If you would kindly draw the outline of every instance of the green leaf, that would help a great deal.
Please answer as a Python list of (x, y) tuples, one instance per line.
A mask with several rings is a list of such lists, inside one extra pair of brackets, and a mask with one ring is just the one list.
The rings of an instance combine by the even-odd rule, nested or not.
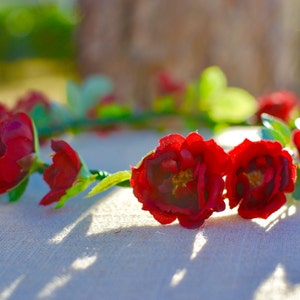
[(261, 117), (262, 118), (262, 122), (265, 127), (269, 129), (271, 129), (279, 133), (281, 137), (281, 142), (284, 146), (290, 143), (291, 135), (291, 131), (289, 127), (282, 121), (279, 119), (275, 117), (264, 113)]
[(116, 173), (114, 173), (109, 176), (105, 178), (101, 181), (88, 193), (87, 197), (90, 197), (102, 192), (114, 186), (130, 179), (131, 177), (131, 172), (126, 170), (127, 171), (120, 171)]
[(81, 89), (81, 96), (84, 108), (85, 111), (90, 108), (94, 106), (96, 103), (101, 97), (110, 93), (113, 91), (113, 85), (111, 81), (108, 77), (100, 75), (95, 75), (87, 78), (83, 83)]
[(51, 102), (51, 124), (59, 124), (66, 123), (71, 121), (72, 117), (68, 108), (68, 107), (59, 103)]
[(220, 122), (239, 123), (245, 121), (255, 113), (257, 109), (257, 102), (255, 98), (251, 94), (246, 91), (242, 89), (233, 87), (229, 87), (222, 91), (209, 98), (210, 102), (210, 106), (208, 112), (213, 121)]
[(97, 114), (100, 116), (98, 117), (115, 118), (123, 118), (127, 117), (131, 115), (131, 112), (129, 108), (118, 104), (109, 104), (111, 105), (106, 105), (102, 107), (100, 106), (97, 110)]
[(267, 140), (276, 141), (280, 142), (284, 147), (285, 144), (285, 140), (282, 134), (279, 132), (275, 130), (270, 128), (266, 128), (262, 127), (260, 131), (260, 135), (262, 139)]
[(297, 179), (295, 183), (295, 188), (292, 194), (293, 199), (297, 201), (300, 201), (300, 169), (298, 164), (297, 166)]
[(40, 157), (40, 150), (39, 137), (37, 128), (34, 121), (32, 120), (33, 131), (34, 137), (34, 146), (35, 154), (36, 156), (35, 161), (38, 161)]
[(82, 100), (80, 88), (74, 81), (68, 79), (66, 87), (67, 98), (67, 102), (71, 111), (72, 112), (74, 116), (79, 117), (84, 116), (85, 112), (84, 108), (83, 110), (84, 101)]
[(30, 113), (31, 118), (33, 119), (37, 127), (49, 127), (51, 122), (51, 114), (49, 114), (44, 106), (40, 104), (37, 104), (32, 110)]
[(153, 109), (154, 111), (159, 113), (166, 112), (173, 112), (175, 109), (174, 97), (171, 95), (167, 95), (165, 96), (156, 98), (153, 104)]
[(199, 83), (199, 92), (200, 100), (201, 104), (205, 105), (208, 100), (208, 98), (212, 96), (212, 95), (221, 91), (227, 87), (227, 80), (225, 75), (221, 69), (216, 66), (212, 66), (207, 68), (202, 72)]
[(94, 178), (90, 177), (88, 178), (78, 178), (76, 182), (68, 189), (66, 191), (65, 195), (63, 195), (55, 207), (56, 208), (61, 208), (66, 203), (68, 199), (77, 195), (87, 189), (90, 184), (94, 181)]
[(196, 84), (192, 84), (192, 83), (188, 85), (185, 92), (185, 96), (183, 98), (183, 103), (180, 109), (185, 112), (192, 113), (193, 113), (198, 110), (198, 100), (199, 102), (198, 90)]
[(10, 202), (14, 202), (20, 199), (21, 197), (24, 193), (26, 189), (27, 185), (29, 181), (29, 176), (28, 176), (22, 180), (16, 187), (8, 192), (9, 200)]

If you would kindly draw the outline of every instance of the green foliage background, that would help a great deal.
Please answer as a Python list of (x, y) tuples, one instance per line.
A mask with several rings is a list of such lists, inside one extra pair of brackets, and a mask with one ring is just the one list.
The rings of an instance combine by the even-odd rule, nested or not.
[(53, 58), (58, 59), (74, 57), (74, 29), (78, 21), (78, 17), (75, 12), (74, 8), (63, 9), (55, 3), (45, 4), (37, 4), (34, 5), (8, 4), (0, 6), (0, 60), (5, 61), (13, 61), (19, 59), (31, 58), (35, 57), (40, 58)]

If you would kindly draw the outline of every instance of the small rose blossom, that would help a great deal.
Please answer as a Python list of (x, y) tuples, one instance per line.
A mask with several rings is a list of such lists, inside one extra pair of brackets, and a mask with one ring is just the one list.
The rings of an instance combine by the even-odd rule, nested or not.
[(6, 119), (10, 114), (11, 116), (11, 112), (10, 111), (4, 104), (0, 103), (0, 122), (4, 119)]
[(45, 195), (40, 202), (40, 205), (48, 205), (59, 201), (66, 193), (68, 189), (72, 187), (76, 180), (81, 169), (82, 165), (80, 158), (78, 154), (69, 144), (62, 140), (52, 140), (51, 145), (52, 149), (56, 152), (52, 158), (53, 162), (50, 166), (46, 168), (43, 174), (43, 178), (50, 188), (50, 192)]
[(230, 209), (239, 205), (238, 210), (239, 215), (247, 219), (254, 218), (266, 218), (285, 204), (286, 200), (285, 193), (289, 193), (293, 191), (296, 178), (296, 167), (293, 163), (292, 157), (287, 151), (283, 149), (281, 144), (278, 142), (263, 140), (254, 142), (246, 140), (228, 152), (232, 161), (232, 166), (229, 171), (226, 178), (226, 184), (227, 194), (229, 201)]
[(223, 178), (227, 171), (230, 162), (228, 156), (221, 147), (216, 144), (213, 140), (205, 141), (199, 134), (194, 132), (188, 135), (186, 138), (178, 134), (170, 134), (160, 139), (159, 145), (153, 152), (146, 156), (138, 166), (132, 168), (132, 175), (130, 183), (133, 188), (133, 192), (139, 202), (143, 203), (142, 209), (147, 210), (153, 215), (156, 220), (162, 224), (167, 224), (171, 223), (177, 219), (182, 226), (188, 228), (196, 228), (202, 225), (206, 219), (210, 217), (214, 211), (221, 211), (225, 209), (223, 194), (224, 183)]
[(181, 94), (185, 89), (185, 83), (173, 77), (172, 75), (165, 71), (163, 71), (158, 74), (157, 83), (157, 88), (158, 92), (160, 95), (173, 94)]
[(1, 120), (0, 125), (0, 193), (4, 193), (9, 191), (14, 188), (28, 175), (33, 164), (36, 158), (35, 152), (35, 146), (34, 129), (32, 121), (30, 117), (24, 113), (17, 113), (15, 114), (9, 114)]
[(289, 91), (285, 90), (281, 90), (258, 98), (258, 102), (259, 108), (256, 114), (257, 118), (260, 120), (261, 114), (266, 113), (276, 117), (286, 122), (288, 121), (291, 116), (293, 109), (295, 109), (298, 104), (298, 100), (297, 96), (293, 93)]
[(300, 157), (300, 131), (299, 129), (295, 129), (292, 133), (292, 139), (293, 143), (295, 146), (297, 150), (297, 154), (299, 159)]
[(18, 100), (14, 108), (15, 113), (16, 112), (22, 112), (31, 113), (34, 108), (38, 105), (42, 105), (46, 110), (50, 110), (51, 106), (49, 99), (41, 92), (33, 90), (31, 91), (30, 91), (25, 95), (19, 99)]

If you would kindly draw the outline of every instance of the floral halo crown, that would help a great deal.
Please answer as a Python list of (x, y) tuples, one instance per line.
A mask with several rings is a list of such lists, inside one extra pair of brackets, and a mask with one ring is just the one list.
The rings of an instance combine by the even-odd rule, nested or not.
[[(176, 220), (185, 228), (198, 228), (215, 212), (224, 211), (227, 201), (231, 209), (237, 207), (237, 211), (240, 216), (247, 219), (258, 218), (267, 218), (286, 203), (300, 199), (300, 186), (297, 177), (300, 146), (300, 130), (296, 127), (299, 125), (300, 103), (296, 95), (288, 90), (277, 91), (256, 99), (245, 90), (227, 86), (226, 75), (217, 67), (213, 66), (204, 70), (199, 79), (187, 84), (176, 79), (166, 72), (160, 73), (157, 79), (156, 94), (151, 111), (134, 112), (129, 106), (120, 103), (115, 95), (111, 81), (104, 76), (89, 77), (81, 85), (69, 80), (67, 84), (67, 105), (52, 102), (41, 92), (31, 91), (18, 101), (11, 110), (0, 104), (0, 193), (7, 193), (10, 202), (20, 199), (26, 188), (31, 174), (39, 172), (51, 190), (40, 200), (40, 205), (56, 204), (56, 208), (62, 207), (68, 199), (88, 189), (87, 198), (114, 186), (131, 187), (136, 198), (142, 205), (142, 209), (150, 212), (156, 220), (162, 224), (169, 224)], [(159, 140), (158, 146), (131, 169), (111, 174), (103, 170), (90, 170), (77, 153), (66, 141), (55, 138), (65, 131), (76, 133), (85, 130), (91, 130), (102, 136), (113, 130), (119, 130), (125, 127), (133, 129), (147, 128), (163, 130), (167, 126), (174, 126), (174, 120), (177, 128), (192, 131), (186, 136), (175, 133), (166, 135)], [(194, 128), (209, 128), (215, 133), (224, 128), (233, 125), (257, 125), (262, 138), (257, 141), (245, 140), (226, 152), (214, 139), (205, 140)], [(50, 137), (53, 151), (52, 164), (44, 163), (40, 158), (39, 147)]]

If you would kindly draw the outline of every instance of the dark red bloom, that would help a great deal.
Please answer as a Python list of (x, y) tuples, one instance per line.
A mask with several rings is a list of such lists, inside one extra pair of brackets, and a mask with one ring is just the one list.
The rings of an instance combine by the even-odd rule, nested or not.
[(299, 129), (295, 129), (292, 134), (292, 139), (293, 143), (295, 146), (296, 147), (298, 156), (300, 157), (300, 131)]
[(58, 140), (56, 141), (52, 140), (51, 145), (52, 149), (56, 152), (52, 158), (53, 164), (46, 168), (43, 175), (44, 180), (46, 181), (50, 188), (50, 192), (45, 195), (40, 202), (40, 205), (48, 205), (59, 201), (61, 197), (65, 195), (66, 191), (73, 185), (76, 180), (82, 166), (80, 158), (76, 151), (72, 148), (69, 144), (62, 140)]
[(7, 118), (9, 116), (7, 115), (11, 115), (11, 112), (9, 110), (4, 104), (0, 103), (0, 121)]
[(143, 210), (147, 210), (153, 215), (156, 220), (162, 224), (168, 224), (178, 219), (180, 224), (184, 227), (189, 228), (196, 228), (202, 225), (207, 218), (211, 216), (214, 211), (221, 211), (225, 209), (223, 194), (224, 182), (222, 177), (226, 174), (230, 161), (228, 156), (221, 147), (216, 144), (213, 140), (206, 141), (196, 132), (190, 134), (185, 138), (178, 134), (170, 134), (160, 139), (159, 145), (153, 152), (146, 156), (138, 166), (132, 168), (131, 184), (134, 194), (143, 205)]
[(185, 88), (185, 83), (177, 79), (176, 79), (170, 74), (164, 71), (163, 71), (159, 73), (157, 81), (157, 88), (158, 92), (160, 95), (173, 94), (179, 94), (183, 92)]
[(48, 110), (50, 110), (51, 105), (49, 99), (41, 92), (33, 90), (34, 91), (29, 91), (26, 95), (20, 98), (17, 102), (14, 109), (15, 112), (20, 112), (20, 111), (24, 112), (29, 113), (38, 105), (41, 105)]
[(266, 113), (281, 119), (286, 122), (288, 121), (294, 108), (298, 105), (298, 100), (297, 96), (293, 93), (285, 90), (281, 90), (258, 98), (258, 103), (259, 107), (256, 114), (259, 119), (262, 113)]
[(31, 118), (24, 113), (18, 113), (16, 114), (8, 114), (6, 118), (2, 119), (0, 125), (0, 193), (4, 193), (14, 188), (27, 176), (34, 161), (35, 157), (35, 144), (33, 124)]
[(296, 178), (296, 167), (293, 163), (291, 155), (287, 151), (283, 149), (281, 144), (277, 142), (263, 140), (255, 142), (252, 142), (247, 139), (230, 151), (229, 154), (232, 160), (232, 166), (227, 174), (226, 183), (227, 195), (229, 200), (229, 204), (231, 208), (235, 207), (239, 204), (238, 212), (241, 216), (248, 219), (253, 218), (266, 218), (285, 204), (286, 200), (285, 193), (289, 193), (293, 191)]

